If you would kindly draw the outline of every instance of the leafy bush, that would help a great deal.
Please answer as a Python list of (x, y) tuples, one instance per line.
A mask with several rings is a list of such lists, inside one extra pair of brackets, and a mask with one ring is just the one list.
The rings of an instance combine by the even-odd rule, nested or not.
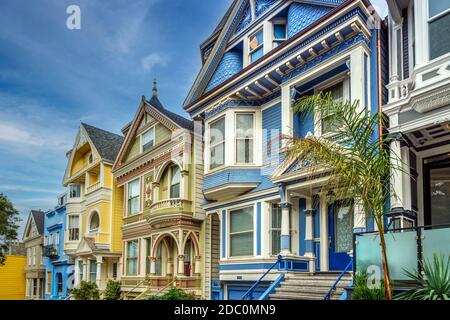
[(103, 299), (106, 300), (119, 300), (121, 296), (121, 289), (120, 282), (118, 281), (109, 280), (107, 284), (106, 288), (103, 293)]
[(353, 300), (384, 300), (385, 298), (384, 285), (382, 281), (380, 281), (380, 288), (369, 288), (367, 284), (368, 280), (367, 274), (365, 271), (354, 275), (354, 288), (350, 298)]
[(180, 289), (176, 288), (172, 288), (170, 291), (160, 296), (150, 296), (146, 299), (149, 300), (196, 300), (196, 297), (194, 293), (188, 293)]
[(450, 300), (450, 255), (444, 264), (445, 256), (434, 254), (432, 263), (428, 259), (421, 265), (424, 272), (424, 276), (421, 276), (406, 270), (403, 272), (411, 279), (418, 283), (418, 287), (408, 291), (398, 294), (394, 299), (401, 300)]
[(96, 284), (92, 282), (88, 282), (82, 281), (80, 284), (79, 288), (75, 288), (70, 291), (70, 292), (76, 300), (99, 300), (100, 298), (100, 292)]

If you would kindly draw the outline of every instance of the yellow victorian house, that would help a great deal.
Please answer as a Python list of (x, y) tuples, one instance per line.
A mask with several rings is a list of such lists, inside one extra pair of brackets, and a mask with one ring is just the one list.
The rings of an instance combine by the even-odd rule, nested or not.
[(68, 162), (63, 183), (68, 188), (67, 211), (67, 217), (64, 244), (64, 251), (71, 259), (75, 265), (75, 287), (82, 281), (88, 281), (96, 283), (100, 289), (105, 289), (108, 279), (118, 279), (119, 275), (121, 252), (121, 229), (122, 220), (113, 209), (113, 189), (112, 166), (123, 141), (123, 137), (86, 124), (81, 124), (72, 150), (67, 153)]
[(203, 171), (201, 135), (195, 139), (193, 122), (167, 110), (159, 101), (155, 84), (152, 98), (148, 100), (143, 97), (133, 121), (123, 129), (125, 139), (113, 169), (116, 199), (122, 197), (123, 201), (115, 201), (115, 210), (120, 213), (123, 219), (123, 245), (122, 288), (127, 299), (144, 297), (172, 287), (177, 287), (201, 295), (204, 265), (202, 240), (204, 236), (203, 225), (205, 214), (201, 207), (203, 197), (201, 193), (202, 175)]

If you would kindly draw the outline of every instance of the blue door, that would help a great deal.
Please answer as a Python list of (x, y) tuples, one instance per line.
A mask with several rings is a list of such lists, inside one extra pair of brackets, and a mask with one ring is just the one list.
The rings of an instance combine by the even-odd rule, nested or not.
[(336, 203), (329, 206), (329, 235), (330, 239), (329, 258), (329, 271), (341, 271), (345, 269), (349, 263), (351, 259), (348, 253), (352, 250), (353, 246), (353, 208), (349, 205), (341, 203)]

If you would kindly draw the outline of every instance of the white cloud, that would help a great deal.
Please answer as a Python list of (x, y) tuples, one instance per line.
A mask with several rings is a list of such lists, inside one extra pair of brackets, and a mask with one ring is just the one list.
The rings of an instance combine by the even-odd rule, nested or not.
[(11, 123), (7, 123), (3, 122), (4, 123), (0, 123), (0, 141), (8, 143), (23, 144), (37, 146), (43, 146), (43, 141), (38, 138), (34, 136), (26, 130), (22, 129)]
[(166, 66), (168, 62), (168, 58), (165, 56), (163, 56), (158, 53), (151, 53), (141, 59), (141, 65), (144, 70), (148, 72), (152, 70), (155, 66), (159, 65), (164, 67), (165, 66)]

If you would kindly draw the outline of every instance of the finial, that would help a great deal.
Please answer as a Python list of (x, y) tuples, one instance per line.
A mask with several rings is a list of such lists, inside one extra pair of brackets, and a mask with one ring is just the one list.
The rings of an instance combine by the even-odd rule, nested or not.
[(153, 96), (156, 97), (157, 95), (157, 83), (156, 79), (154, 79), (153, 84)]

